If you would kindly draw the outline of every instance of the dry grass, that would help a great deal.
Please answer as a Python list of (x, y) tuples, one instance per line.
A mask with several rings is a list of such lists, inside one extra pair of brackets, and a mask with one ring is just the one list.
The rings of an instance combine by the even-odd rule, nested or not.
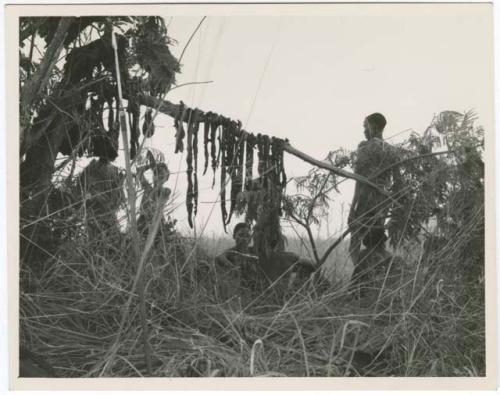
[[(212, 260), (217, 240), (202, 240), (195, 256), (186, 261), (194, 242), (178, 236), (170, 236), (157, 245), (146, 266), (146, 300), (154, 376), (391, 376), (480, 376), (485, 374), (484, 349), (484, 309), (481, 283), (459, 283), (443, 269), (454, 262), (446, 262), (454, 245), (443, 245), (440, 250), (422, 261), (421, 245), (407, 245), (400, 249), (403, 260), (402, 274), (398, 283), (381, 291), (376, 305), (358, 301), (347, 293), (345, 280), (320, 286), (317, 279), (281, 293), (280, 300), (268, 292), (255, 301), (238, 298), (237, 292), (227, 301), (221, 295), (221, 287), (229, 287), (216, 276)], [(53, 258), (34, 274), (22, 264), (21, 307), (21, 341), (34, 352), (44, 356), (61, 377), (140, 376), (146, 373), (137, 307), (138, 295), (133, 298), (132, 308), (117, 349), (110, 350), (116, 336), (135, 271), (126, 236), (114, 234), (112, 243), (105, 238), (89, 240), (83, 237), (67, 241)], [(333, 259), (343, 259), (339, 252)], [(212, 246), (209, 254), (204, 245)]]

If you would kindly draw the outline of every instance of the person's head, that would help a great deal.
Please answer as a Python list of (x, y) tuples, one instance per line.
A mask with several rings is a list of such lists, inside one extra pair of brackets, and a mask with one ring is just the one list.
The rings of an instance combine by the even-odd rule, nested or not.
[(166, 164), (164, 163), (159, 163), (154, 167), (153, 168), (153, 179), (154, 185), (162, 185), (169, 179), (170, 173)]
[(385, 233), (384, 227), (374, 227), (369, 231), (363, 239), (363, 245), (367, 248), (371, 249), (379, 247), (385, 247), (385, 242), (388, 238)]
[(233, 237), (235, 241), (237, 247), (243, 248), (247, 248), (248, 247), (250, 243), (252, 238), (251, 233), (251, 228), (249, 224), (242, 222), (243, 223), (238, 223), (234, 228), (233, 233)]
[(171, 190), (169, 188), (165, 187), (161, 187), (160, 190), (160, 199), (164, 202), (166, 202), (169, 198), (171, 194)]
[(285, 236), (280, 233), (276, 234), (276, 237), (271, 240), (269, 240), (269, 246), (271, 250), (276, 251), (285, 251), (285, 249), (287, 241)]
[(378, 113), (374, 113), (369, 115), (365, 118), (363, 126), (364, 126), (364, 132), (365, 136), (368, 140), (372, 138), (382, 138), (383, 131), (387, 123), (385, 118), (382, 114)]

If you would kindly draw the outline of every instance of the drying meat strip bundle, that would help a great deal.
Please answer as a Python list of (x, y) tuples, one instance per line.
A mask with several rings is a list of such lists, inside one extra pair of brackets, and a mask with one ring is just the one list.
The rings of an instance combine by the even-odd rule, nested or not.
[(219, 148), (219, 153), (221, 157), (221, 161), (222, 165), (220, 173), (221, 173), (221, 184), (220, 186), (221, 190), (220, 194), (221, 204), (222, 221), (223, 223), (224, 229), (226, 232), (226, 225), (227, 213), (225, 201), (226, 195), (226, 178), (227, 160), (226, 155), (227, 157), (226, 139), (228, 131), (226, 125), (222, 125), (220, 137)]
[(220, 146), (220, 138), (217, 137), (217, 131), (219, 127), (219, 116), (215, 114), (211, 114), (211, 116), (208, 122), (210, 125), (210, 134), (211, 148), (210, 152), (211, 160), (211, 165), (213, 172), (213, 177), (212, 188), (214, 187), (215, 183), (216, 170), (218, 166), (218, 160), (219, 160), (217, 152), (217, 147), (216, 142), (219, 141), (219, 148)]
[(274, 184), (283, 186), (286, 185), (286, 175), (284, 169), (284, 154), (283, 145), (284, 141), (278, 138), (272, 137), (271, 140), (271, 156), (272, 168), (273, 180)]
[(277, 150), (278, 162), (279, 173), (280, 173), (279, 183), (282, 187), (286, 186), (287, 182), (287, 178), (284, 166), (284, 145), (285, 141), (281, 140), (280, 140), (276, 143), (279, 144), (279, 149)]
[(253, 134), (247, 133), (245, 140), (246, 145), (245, 150), (246, 150), (245, 159), (245, 191), (250, 190), (253, 176), (253, 167), (254, 149), (256, 142), (256, 138)]
[(129, 82), (127, 87), (129, 95), (127, 109), (130, 127), (130, 157), (133, 161), (137, 153), (139, 146), (139, 142), (138, 142), (140, 134), (139, 124), (140, 118), (140, 105), (137, 99), (137, 97), (140, 87), (140, 83), (138, 78), (134, 77)]
[[(188, 186), (186, 194), (186, 204), (188, 215), (188, 222), (191, 228), (193, 228), (192, 214), (194, 209), (196, 215), (198, 198), (197, 167), (197, 135), (199, 128), (199, 110), (195, 109), (196, 110), (189, 110), (188, 117), (187, 136), (186, 147), (187, 153), (186, 157)], [(193, 158), (195, 166), (193, 168)], [(194, 171), (194, 177), (193, 174), (193, 169)]]
[(256, 137), (257, 157), (258, 160), (257, 169), (260, 180), (263, 175), (264, 171), (263, 150), (262, 140), (262, 136), (259, 132)]
[(243, 191), (243, 180), (244, 162), (245, 134), (241, 129), (241, 121), (236, 124), (232, 123), (233, 148), (234, 152), (233, 159), (231, 163), (231, 202), (229, 216), (227, 222), (228, 225), (236, 206), (238, 195)]
[(271, 179), (272, 174), (271, 172), (273, 164), (271, 163), (270, 162), (270, 140), (269, 136), (265, 135), (263, 135), (263, 151), (264, 169), (265, 173), (264, 182), (264, 187), (268, 188), (269, 180)]
[(176, 140), (175, 149), (175, 153), (182, 152), (183, 152), (184, 149), (183, 140), (185, 136), (185, 132), (184, 130), (183, 123), (185, 112), (185, 107), (183, 102), (181, 101), (179, 106), (179, 110), (176, 117), (174, 121), (174, 126), (176, 130), (176, 134), (175, 136)]
[(258, 173), (261, 180), (261, 187), (265, 189), (268, 185), (268, 181), (270, 177), (269, 170), (273, 165), (273, 164), (269, 162), (269, 153), (270, 143), (269, 136), (258, 134), (257, 137), (258, 161)]
[(144, 120), (142, 128), (143, 136), (149, 138), (153, 136), (155, 131), (155, 126), (153, 121), (152, 110), (151, 108), (147, 109), (145, 113)]
[(204, 141), (203, 139), (204, 146), (204, 159), (205, 157), (203, 175), (205, 175), (208, 168), (209, 160), (209, 155), (208, 146), (211, 141), (210, 136), (210, 130), (211, 124), (212, 114), (213, 113), (209, 112), (205, 114), (204, 125)]
[[(186, 145), (187, 153), (186, 157), (187, 169), (187, 177), (188, 185), (186, 195), (186, 204), (188, 215), (188, 222), (191, 228), (193, 227), (192, 217), (193, 203), (192, 204), (193, 196), (193, 189), (192, 174), (193, 170), (192, 161), (193, 160), (192, 153), (192, 127), (190, 123), (191, 113), (189, 116), (187, 131), (187, 138)], [(182, 123), (181, 119), (180, 125), (180, 129), (183, 130)], [(184, 149), (182, 147), (181, 151)]]
[[(232, 185), (233, 171), (235, 159), (235, 134), (234, 136), (235, 128), (233, 123), (230, 119), (226, 121), (227, 132), (225, 137), (226, 139), (225, 145), (226, 153), (226, 173), (229, 173), (229, 178), (231, 181), (231, 187)], [(230, 211), (226, 219), (226, 226), (229, 222), (232, 214), (231, 209), (231, 205), (230, 206)], [(230, 191), (230, 197), (232, 195)], [(231, 204), (231, 198), (229, 200)]]
[(235, 149), (234, 151), (235, 136), (234, 134), (235, 130), (234, 125), (231, 120), (226, 120), (225, 123), (226, 131), (225, 135), (224, 148), (226, 152), (226, 156), (225, 157), (226, 161), (225, 165), (226, 167), (226, 171), (232, 176), (232, 167), (234, 164), (234, 159)]
[[(175, 121), (176, 136), (175, 153), (184, 151), (184, 140), (186, 136), (186, 149), (187, 177), (188, 183), (186, 195), (186, 203), (189, 225), (193, 228), (193, 216), (197, 215), (198, 195), (198, 155), (201, 150), (204, 154), (203, 175), (207, 172), (209, 166), (212, 166), (214, 187), (217, 169), (220, 168), (220, 200), (223, 225), (225, 230), (235, 212), (241, 212), (241, 207), (248, 211), (249, 200), (239, 198), (242, 193), (266, 192), (271, 189), (281, 191), (286, 183), (286, 176), (284, 168), (284, 140), (261, 134), (255, 135), (242, 129), (241, 122), (237, 122), (214, 113), (210, 112), (203, 114), (198, 109), (192, 110), (188, 108), (181, 101)], [(253, 178), (254, 155), (257, 149), (258, 166), (258, 184)], [(199, 149), (199, 142), (200, 122), (203, 122), (203, 150)], [(229, 213), (227, 206), (226, 198), (227, 194), (227, 185), (230, 181)], [(183, 124), (187, 119), (187, 129)], [(239, 204), (243, 200), (243, 206)]]
[(192, 138), (193, 138), (192, 142), (194, 162), (194, 174), (193, 187), (194, 209), (194, 214), (196, 217), (198, 205), (198, 143), (199, 121), (199, 110), (195, 109), (194, 112), (193, 118), (191, 122), (193, 126)]

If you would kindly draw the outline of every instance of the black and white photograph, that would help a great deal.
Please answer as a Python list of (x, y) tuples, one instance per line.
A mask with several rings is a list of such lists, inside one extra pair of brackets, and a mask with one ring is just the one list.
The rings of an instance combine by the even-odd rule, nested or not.
[(70, 6), (7, 6), (8, 23), (16, 28), (9, 37), (14, 75), (6, 74), (15, 92), (7, 105), (18, 113), (8, 147), (16, 192), (8, 223), (16, 243), (7, 245), (15, 284), (15, 360), (10, 377), (19, 382), (27, 378), (87, 379), (104, 378), (236, 378), (285, 380), (292, 378), (364, 379), (369, 378), (472, 378), (480, 389), (496, 377), (495, 352), (495, 315), (486, 308), (495, 286), (493, 4), (374, 4), (226, 5), (85, 6), (77, 11)]

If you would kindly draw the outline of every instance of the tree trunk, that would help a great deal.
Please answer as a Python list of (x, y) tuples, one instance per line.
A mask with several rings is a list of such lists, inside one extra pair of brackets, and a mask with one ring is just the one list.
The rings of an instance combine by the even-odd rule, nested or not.
[[(22, 261), (29, 262), (31, 267), (35, 267), (36, 263), (44, 260), (51, 255), (51, 233), (49, 223), (40, 219), (49, 213), (48, 201), (52, 188), (52, 179), (55, 161), (64, 135), (65, 127), (61, 117), (49, 115), (42, 135), (36, 142), (31, 140), (26, 133), (28, 120), (32, 114), (33, 108), (46, 88), (50, 77), (64, 46), (64, 41), (71, 23), (75, 20), (74, 16), (66, 18), (61, 18), (54, 36), (50, 42), (44, 57), (37, 70), (21, 90), (20, 99), (21, 128), (20, 145), (25, 155), (20, 167), (21, 206), (20, 211), (21, 228), (20, 253)], [(31, 125), (30, 132), (34, 133), (36, 128)]]
[(49, 257), (52, 252), (50, 246), (50, 238), (51, 232), (46, 222), (39, 219), (48, 214), (48, 202), (52, 187), (51, 181), (59, 146), (64, 135), (61, 127), (56, 127), (45, 134), (36, 142), (26, 154), (26, 158), (21, 165), (20, 177), (21, 191), (20, 202), (21, 238), (20, 245), (21, 249), (20, 254), (21, 259), (34, 265), (38, 262), (42, 261)]
[[(46, 88), (50, 75), (58, 60), (64, 45), (64, 40), (71, 24), (76, 19), (73, 17), (61, 18), (55, 34), (48, 47), (45, 55), (38, 69), (24, 86), (21, 91), (20, 98), (20, 108), (21, 120), (30, 118), (32, 107), (41, 95), (42, 91)], [(21, 147), (25, 138), (25, 128), (21, 124)]]

